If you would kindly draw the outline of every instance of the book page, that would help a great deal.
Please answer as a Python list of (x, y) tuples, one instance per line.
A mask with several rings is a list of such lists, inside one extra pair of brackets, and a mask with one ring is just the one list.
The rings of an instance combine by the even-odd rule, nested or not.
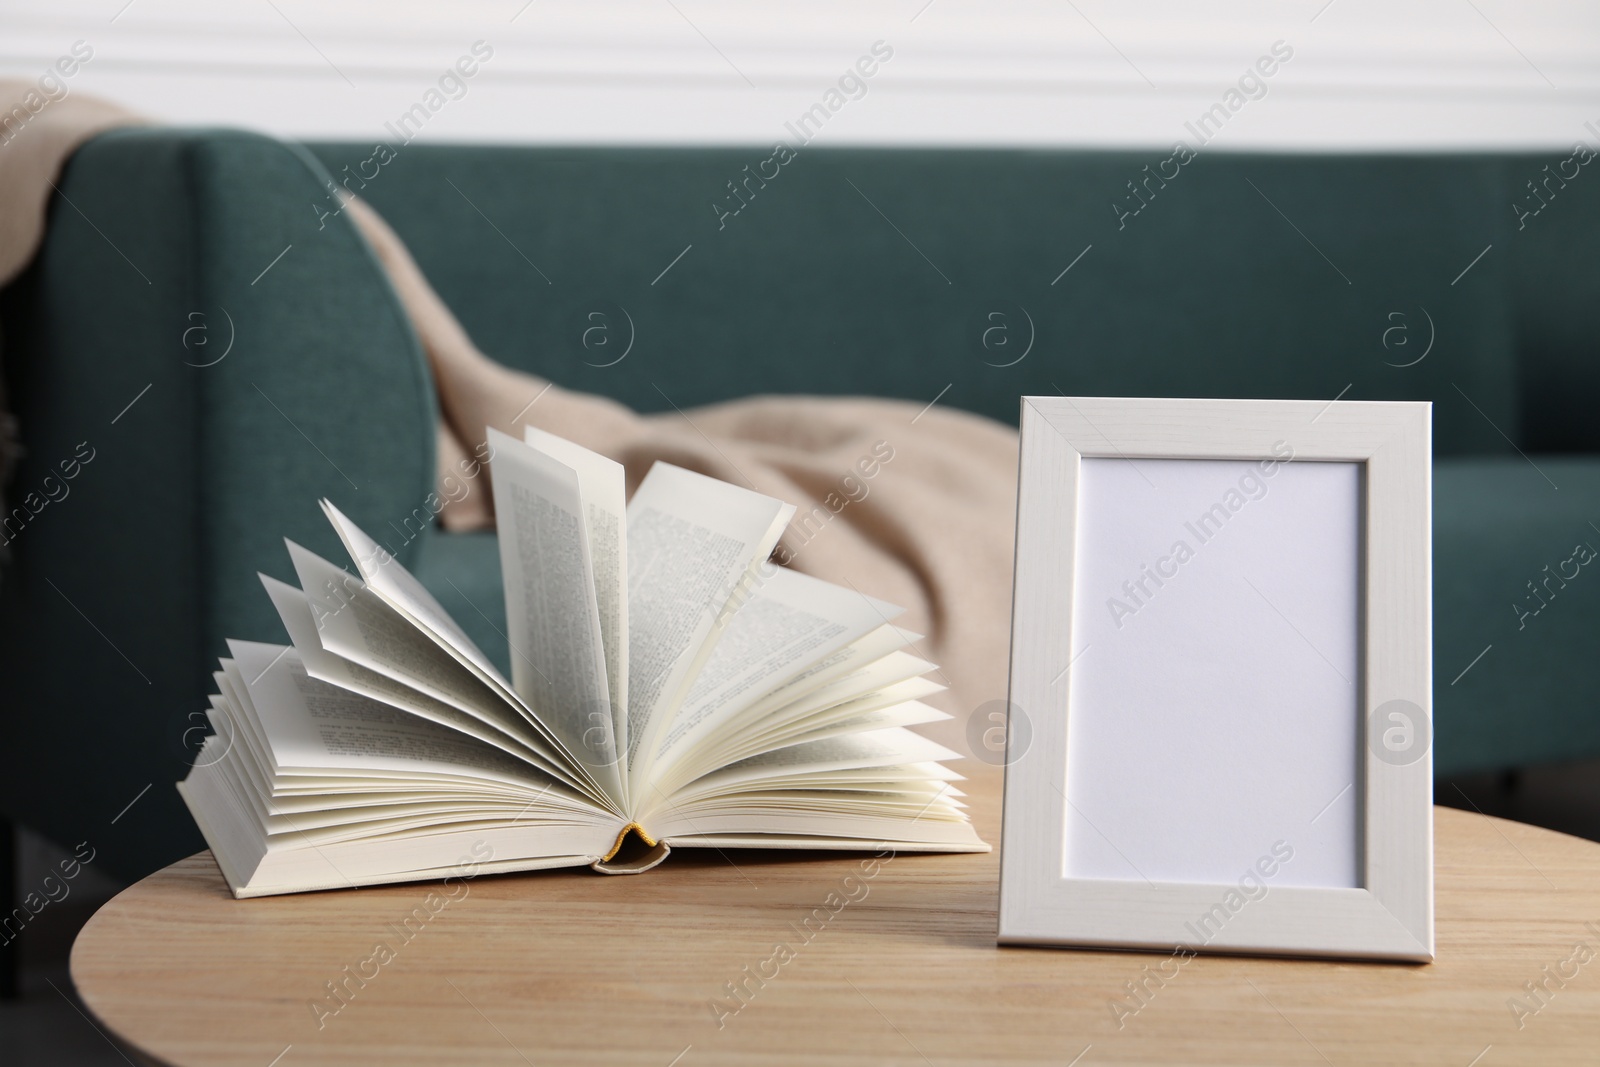
[(884, 693), (882, 697), (863, 702), (861, 706), (851, 704), (797, 724), (761, 740), (742, 746), (735, 760), (757, 755), (764, 751), (839, 736), (898, 726), (906, 727), (950, 720), (952, 716), (914, 698), (900, 699), (903, 694)]
[(521, 720), (504, 708), (470, 713), (382, 673), (329, 652), (320, 643), (311, 606), (301, 589), (263, 575), (259, 575), (309, 676), (384, 703), (491, 744), (529, 762), (542, 771), (566, 779), (570, 777), (543, 746), (530, 745), (518, 728)]
[(669, 796), (656, 796), (659, 806), (648, 815), (650, 829), (677, 847), (681, 844), (793, 848), (842, 848), (852, 839), (882, 842), (904, 841), (971, 851), (988, 850), (968, 821), (961, 791), (950, 784), (961, 777), (935, 761), (951, 758), (953, 754), (907, 730), (890, 728), (802, 744), (727, 768)]
[(730, 718), (898, 615), (901, 609), (849, 589), (770, 564), (757, 570), (757, 582), (725, 612), (724, 631), (689, 688), (664, 735), (658, 754), (658, 776), (672, 760), (695, 748)]
[(613, 795), (625, 800), (589, 542), (585, 505), (576, 471), (553, 458), (491, 428), (488, 438), (496, 455), (491, 469), (513, 670), (513, 685), (535, 712)]
[(618, 750), (626, 751), (628, 627), (626, 513), (626, 480), (623, 465), (560, 437), (527, 425), (524, 429), (524, 442), (574, 470), (583, 502), (606, 668), (609, 697), (615, 713), (614, 728)]
[[(222, 660), (224, 696), (211, 704), (227, 708), (229, 720), (245, 724), (246, 745), (226, 745), (222, 736), (208, 738), (203, 756), (179, 788), (235, 894), (242, 896), (428, 877), (473, 841), (493, 840), (497, 870), (588, 862), (616, 838), (619, 817), (502, 751), (405, 712), (310, 678), (292, 647), (230, 641), (233, 658)], [(266, 756), (264, 776), (255, 768), (257, 743)]]
[(972, 825), (957, 812), (937, 803), (919, 818), (876, 818), (853, 814), (820, 815), (773, 812), (757, 817), (725, 814), (695, 816), (691, 822), (665, 824), (662, 837), (672, 849), (694, 847), (872, 851), (888, 847), (898, 852), (990, 852), (992, 847), (980, 839)]
[(249, 706), (266, 739), (274, 766), (327, 769), (360, 769), (393, 773), (421, 771), (481, 777), (504, 783), (525, 783), (538, 790), (551, 784), (548, 777), (498, 749), (389, 706), (310, 678), (292, 647), (229, 640), (229, 647), (248, 694)]
[(745, 782), (794, 773), (860, 768), (956, 759), (960, 755), (929, 739), (903, 728), (889, 728), (794, 745), (766, 752), (723, 768), (701, 780), (697, 785)]
[[(914, 676), (852, 695), (846, 700), (814, 703), (808, 700), (797, 701), (793, 710), (786, 708), (771, 718), (749, 726), (726, 738), (717, 753), (719, 765), (725, 765), (767, 749), (793, 743), (789, 737), (821, 727), (847, 721), (868, 712), (908, 701), (917, 701), (942, 691), (946, 687), (926, 677)], [(913, 670), (925, 669), (926, 662), (906, 655), (916, 666)]]
[[(528, 743), (564, 769), (562, 776), (599, 800), (607, 795), (582, 766), (576, 765), (546, 727), (517, 702), (513, 692), (497, 689), (359, 579), (293, 542), (286, 542), (298, 577), (313, 612), (319, 643), (331, 653), (402, 683), (415, 690), (481, 718), (520, 732)], [(399, 568), (392, 559), (386, 567)]]
[[(945, 821), (963, 821), (969, 806), (953, 796), (919, 787), (902, 789), (882, 787), (855, 793), (778, 786), (729, 797), (724, 801), (703, 801), (692, 806), (694, 824), (705, 830), (707, 819), (725, 817), (731, 825), (742, 825), (747, 832), (773, 832), (777, 818), (814, 819), (820, 814), (827, 819), (842, 815), (856, 817)], [(807, 834), (822, 832), (822, 826), (814, 822), (810, 825), (790, 823)]]
[(271, 792), (274, 769), (267, 740), (250, 707), (247, 687), (236, 662), (229, 657), (219, 660), (220, 669), (213, 676), (224, 703), (229, 710), (234, 728), (232, 737), (235, 742), (226, 749), (228, 758), (236, 763), (243, 775), (249, 777), (256, 792), (264, 796)]
[(672, 465), (657, 462), (628, 504), (628, 583), (630, 599), (628, 753), (630, 773), (640, 780), (646, 778), (668, 716), (682, 696), (686, 682), (709, 649), (725, 608), (757, 563), (767, 559), (795, 508), (779, 501)]
[(805, 669), (737, 714), (739, 720), (761, 718), (777, 709), (786, 707), (808, 694), (839, 681), (920, 640), (922, 635), (911, 634), (894, 625), (883, 625)]
[[(849, 833), (830, 825), (841, 817), (872, 809), (871, 799), (851, 790), (829, 789), (804, 806), (790, 806), (787, 813), (776, 811), (760, 799), (763, 793), (796, 788), (797, 783), (833, 772), (881, 769), (893, 777), (909, 766), (958, 758), (955, 753), (903, 727), (889, 727), (811, 741), (769, 751), (718, 770), (671, 794), (652, 789), (648, 808), (637, 817), (654, 831), (663, 835), (720, 832), (824, 834)], [(924, 818), (931, 822), (961, 818), (958, 808), (935, 801)]]
[(343, 658), (380, 671), (428, 695), (462, 709), (488, 714), (496, 703), (505, 704), (495, 690), (438, 647), (407, 620), (376, 595), (362, 580), (293, 542), (286, 542), (296, 574), (312, 611), (319, 643), (327, 650)]
[[(745, 717), (691, 746), (667, 774), (657, 775), (654, 781), (664, 790), (669, 792), (699, 777), (767, 751), (794, 745), (802, 735), (862, 719), (869, 713), (926, 697), (945, 687), (918, 674), (931, 665), (906, 653), (895, 653), (832, 686), (827, 686), (758, 718)], [(939, 721), (946, 717), (940, 712), (937, 718), (919, 721)], [(881, 684), (873, 684), (873, 676), (881, 676)]]
[(329, 501), (324, 498), (320, 503), (364, 581), (374, 594), (414, 622), (428, 638), (469, 667), (493, 687), (509, 689), (499, 671), (419, 581), (385, 549), (361, 530)]
[[(372, 592), (423, 635), (495, 691), (510, 706), (522, 713), (531, 725), (579, 775), (590, 780), (592, 788), (616, 797), (617, 789), (601, 783), (592, 772), (592, 761), (582, 758), (583, 753), (570, 742), (566, 733), (543, 721), (435, 599), (389, 552), (370, 538), (325, 498), (321, 505)], [(510, 652), (514, 663), (518, 658), (515, 645)]]

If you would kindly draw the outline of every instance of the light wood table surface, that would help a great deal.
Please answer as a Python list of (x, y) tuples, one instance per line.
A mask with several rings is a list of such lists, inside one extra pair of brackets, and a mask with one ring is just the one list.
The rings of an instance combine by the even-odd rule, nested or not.
[[(1209, 957), (1190, 960), (1119, 1027), (1109, 1004), (1165, 955), (996, 947), (997, 856), (898, 856), (860, 880), (860, 857), (684, 850), (641, 877), (605, 877), (583, 870), (479, 878), (403, 942), (393, 929), (438, 886), (414, 885), (234, 901), (207, 853), (177, 863), (120, 893), (83, 928), (72, 953), (72, 978), (98, 1020), (156, 1062), (179, 1065), (623, 1065), (934, 1064), (1438, 1064), (1456, 1067), (1600, 1062), (1600, 844), (1486, 816), (1436, 808), (1437, 962), (1427, 966)], [(987, 840), (998, 840), (997, 781), (972, 782), (977, 821)], [(735, 1015), (712, 1010), (748, 968), (771, 976)], [(795, 927), (833, 894), (855, 896), (806, 941)], [(1543, 1009), (1519, 1021), (1507, 1003), (1531, 981), (1547, 984)], [(347, 968), (372, 975), (343, 1005), (325, 997)], [(368, 963), (379, 941), (399, 948), (388, 962)], [(790, 944), (794, 958), (772, 963), (776, 943)]]

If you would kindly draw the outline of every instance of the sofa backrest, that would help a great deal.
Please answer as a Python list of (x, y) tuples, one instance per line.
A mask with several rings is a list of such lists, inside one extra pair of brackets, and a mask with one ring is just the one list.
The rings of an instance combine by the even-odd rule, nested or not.
[(1594, 415), (1600, 396), (1600, 329), (1596, 315), (1596, 298), (1600, 293), (1600, 161), (1600, 134), (1591, 127), (1581, 131), (1583, 141), (1568, 150), (1504, 160), (1505, 213), (1510, 222), (1510, 244), (1518, 360), (1520, 412), (1518, 443), (1528, 451), (1583, 452), (1600, 450), (1600, 422)]
[[(1533, 165), (1518, 157), (1271, 156), (1212, 153), (881, 150), (626, 149), (324, 144), (311, 147), (331, 175), (383, 211), (481, 347), (502, 361), (654, 411), (762, 392), (873, 393), (948, 404), (1015, 422), (1019, 393), (1436, 400), (1435, 442), (1439, 454), (1505, 453), (1524, 431), (1523, 390), (1545, 385), (1518, 362), (1520, 344), (1572, 340), (1549, 319), (1580, 319), (1572, 291), (1541, 288), (1540, 326), (1519, 319), (1513, 273), (1517, 217), (1508, 208), (1507, 175)], [(1577, 211), (1545, 228), (1553, 240), (1590, 232), (1598, 200)], [(1592, 446), (1596, 438), (1583, 420), (1548, 439)]]

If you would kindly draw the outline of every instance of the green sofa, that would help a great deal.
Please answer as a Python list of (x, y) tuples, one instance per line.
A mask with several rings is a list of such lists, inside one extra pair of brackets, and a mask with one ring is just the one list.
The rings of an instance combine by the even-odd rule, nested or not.
[(956, 406), (1014, 423), (1021, 393), (1434, 400), (1435, 414), (1436, 769), (1441, 776), (1600, 755), (1600, 578), (1567, 562), (1582, 541), (1600, 548), (1600, 371), (1590, 310), (1600, 267), (1600, 179), (1551, 156), (1268, 156), (1207, 153), (1178, 164), (1169, 153), (803, 149), (780, 164), (771, 150), (292, 145), (242, 132), (144, 129), (102, 135), (70, 161), (37, 263), (0, 296), (6, 379), (28, 449), (10, 499), (49, 501), (5, 530), (12, 557), (0, 582), (0, 812), (68, 844), (89, 840), (108, 871), (135, 877), (202, 845), (172, 786), (193, 756), (214, 661), (228, 636), (277, 640), (281, 633), (254, 572), (289, 575), (282, 536), (338, 554), (315, 500), (327, 494), (363, 526), (395, 534), (403, 558), (488, 649), (504, 644), (460, 595), (487, 606), (501, 603), (493, 538), (413, 530), (432, 484), (434, 404), (428, 370), (392, 291), (327, 187), (345, 181), (389, 219), (481, 347), (504, 362), (653, 411), (756, 393), (881, 394)]

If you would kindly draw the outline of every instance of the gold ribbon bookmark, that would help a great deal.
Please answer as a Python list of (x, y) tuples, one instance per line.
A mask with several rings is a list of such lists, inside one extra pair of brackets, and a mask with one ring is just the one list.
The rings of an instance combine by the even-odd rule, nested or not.
[(611, 850), (602, 858), (601, 862), (610, 862), (620, 851), (630, 830), (636, 832), (646, 845), (652, 847), (657, 845), (657, 840), (651, 837), (640, 824), (630, 821), (620, 832)]

